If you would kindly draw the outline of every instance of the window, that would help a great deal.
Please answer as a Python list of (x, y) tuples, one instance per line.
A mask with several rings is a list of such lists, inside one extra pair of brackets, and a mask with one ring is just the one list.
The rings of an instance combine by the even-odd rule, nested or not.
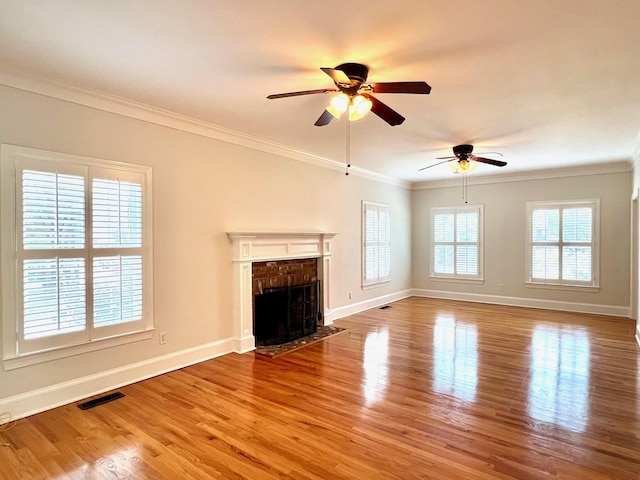
[(599, 200), (587, 200), (583, 201), (551, 202), (527, 202), (527, 216), (528, 234), (527, 258), (528, 283), (588, 287), (598, 287), (598, 255), (597, 240), (599, 236)]
[(1, 171), (3, 197), (2, 210), (2, 255), (4, 359), (92, 343), (138, 332), (150, 331), (152, 327), (151, 304), (151, 168), (3, 145)]
[(482, 239), (483, 205), (476, 206), (452, 207), (435, 207), (430, 209), (431, 225), (431, 263), (430, 276), (437, 278), (448, 278), (462, 280), (483, 280), (482, 262), (483, 258)]
[(363, 201), (363, 286), (368, 286), (390, 281), (390, 215), (388, 205), (386, 205)]

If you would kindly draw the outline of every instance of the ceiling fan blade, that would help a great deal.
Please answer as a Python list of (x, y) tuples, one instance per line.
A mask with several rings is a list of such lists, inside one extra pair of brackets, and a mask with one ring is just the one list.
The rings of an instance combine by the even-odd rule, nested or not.
[(323, 126), (329, 124), (334, 117), (328, 110), (324, 110), (324, 111), (320, 117), (318, 118), (314, 124), (316, 126)]
[(430, 94), (431, 88), (426, 82), (420, 81), (416, 82), (390, 82), (374, 83), (370, 85), (372, 88), (374, 93), (394, 93), (417, 94)]
[(452, 161), (455, 157), (450, 158), (452, 159), (442, 161), (419, 169), (419, 171), (420, 171), (437, 166), (438, 165)]
[(482, 153), (477, 154), (480, 155), (496, 155), (503, 156), (503, 154), (499, 152), (484, 152)]
[(335, 92), (339, 90), (333, 89), (318, 89), (314, 90), (309, 90), (293, 92), (274, 94), (269, 95), (265, 98), (270, 99), (274, 99), (306, 95), (326, 93)]
[(393, 126), (401, 124), (404, 122), (405, 118), (382, 102), (377, 99), (371, 95), (364, 93), (362, 94), (372, 102), (372, 106), (371, 111), (382, 119), (390, 125)]
[(436, 160), (442, 160), (446, 159), (450, 160), (458, 158), (454, 156), (447, 156), (445, 157), (436, 157)]
[(506, 166), (507, 162), (499, 160), (490, 159), (481, 157), (474, 156), (470, 156), (470, 159), (481, 163), (489, 164), (494, 165), (500, 167)]
[(333, 81), (337, 84), (341, 84), (352, 85), (352, 81), (342, 70), (338, 70), (333, 68), (321, 67), (322, 71), (332, 78)]

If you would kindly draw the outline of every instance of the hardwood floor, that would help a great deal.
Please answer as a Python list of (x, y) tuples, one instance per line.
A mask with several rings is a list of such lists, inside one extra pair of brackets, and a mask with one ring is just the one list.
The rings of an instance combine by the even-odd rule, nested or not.
[(394, 303), (388, 310), (375, 309), (335, 322), (350, 331), (274, 359), (250, 354), (232, 354), (119, 389), (126, 397), (85, 411), (69, 405), (20, 420), (13, 429), (0, 434), (0, 441), (11, 445), (0, 449), (0, 478), (5, 479), (338, 479), (640, 479), (640, 353), (634, 339), (634, 323), (627, 319), (427, 299), (414, 297)]

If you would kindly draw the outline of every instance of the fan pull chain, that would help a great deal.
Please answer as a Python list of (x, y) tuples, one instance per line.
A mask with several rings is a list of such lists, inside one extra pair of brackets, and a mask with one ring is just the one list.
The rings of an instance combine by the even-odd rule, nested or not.
[(350, 122), (348, 118), (346, 121), (346, 162), (345, 175), (348, 176), (349, 174), (349, 168), (351, 167), (350, 158)]
[(463, 177), (462, 188), (463, 190), (462, 195), (462, 199), (463, 199), (465, 204), (467, 204), (468, 203), (467, 198), (467, 190), (468, 182), (467, 175), (466, 173), (462, 173)]

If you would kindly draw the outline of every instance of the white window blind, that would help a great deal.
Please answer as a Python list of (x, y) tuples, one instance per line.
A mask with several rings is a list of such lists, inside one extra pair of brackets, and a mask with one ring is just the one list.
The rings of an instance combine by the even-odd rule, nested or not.
[(97, 248), (122, 247), (140, 247), (142, 243), (142, 184), (113, 180), (99, 179), (93, 178), (92, 194), (93, 246)]
[(30, 170), (23, 170), (22, 175), (23, 245), (24, 249), (58, 248), (83, 248), (85, 241), (85, 191), (84, 178), (80, 176)]
[[(136, 251), (142, 244), (142, 184), (125, 181), (93, 178), (92, 193), (93, 246), (97, 249), (132, 249)], [(93, 258), (93, 293), (94, 327), (102, 327), (136, 321), (142, 317), (143, 286), (142, 281), (142, 253), (135, 255), (117, 255)]]
[[(4, 357), (9, 358), (32, 353), (87, 343), (106, 338), (143, 331), (152, 327), (150, 304), (151, 281), (150, 272), (150, 222), (149, 187), (150, 169), (142, 167), (20, 148), (3, 146), (2, 159), (3, 187), (14, 192), (13, 201), (2, 208), (2, 226), (13, 228), (17, 241), (9, 243), (3, 235), (2, 250), (3, 268), (8, 260), (16, 264), (15, 275), (10, 267), (3, 269), (3, 281), (15, 276), (15, 292), (9, 297), (19, 300), (3, 312)], [(9, 184), (6, 173), (16, 180)]]
[(31, 260), (25, 259), (23, 263), (23, 322), (24, 340), (30, 340), (47, 336), (79, 331), (84, 330), (86, 323), (86, 300), (85, 285), (86, 275), (84, 258), (45, 258)]
[(432, 277), (439, 277), (478, 280), (482, 279), (482, 218), (483, 206), (450, 207), (434, 207), (430, 211), (432, 231), (431, 238), (431, 266), (430, 273)]
[(599, 200), (587, 200), (585, 201), (551, 202), (527, 202), (528, 230), (528, 257), (527, 266), (529, 283), (576, 286), (590, 286), (594, 287), (598, 285), (598, 254), (596, 241), (599, 235)]
[(363, 285), (373, 285), (379, 283), (388, 281), (390, 278), (390, 215), (388, 205), (379, 204), (365, 201), (363, 204)]

